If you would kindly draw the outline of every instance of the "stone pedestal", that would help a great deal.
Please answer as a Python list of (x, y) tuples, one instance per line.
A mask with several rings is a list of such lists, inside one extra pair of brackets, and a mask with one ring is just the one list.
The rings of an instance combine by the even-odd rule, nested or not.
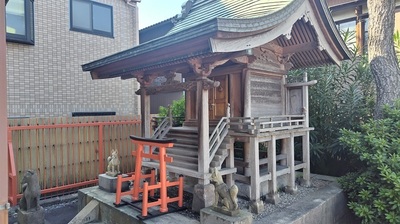
[(204, 224), (208, 223), (219, 224), (251, 224), (253, 220), (252, 215), (250, 212), (239, 210), (239, 214), (236, 216), (230, 216), (214, 211), (212, 208), (209, 207), (201, 209), (200, 214), (200, 223), (204, 223)]
[(194, 187), (193, 197), (192, 206), (192, 210), (196, 212), (200, 212), (201, 209), (213, 205), (215, 200), (215, 188), (213, 184), (201, 185), (203, 184), (196, 184)]
[[(99, 177), (99, 188), (105, 191), (112, 193), (116, 193), (117, 177), (113, 177), (105, 174), (100, 174)], [(129, 190), (129, 182), (123, 182), (122, 185), (122, 191), (126, 191)], [(122, 174), (123, 177), (127, 177), (127, 175), (126, 174)]]
[(25, 211), (19, 210), (17, 216), (17, 218), (18, 224), (45, 224), (44, 211), (43, 207), (39, 206), (41, 207), (38, 210), (34, 211)]

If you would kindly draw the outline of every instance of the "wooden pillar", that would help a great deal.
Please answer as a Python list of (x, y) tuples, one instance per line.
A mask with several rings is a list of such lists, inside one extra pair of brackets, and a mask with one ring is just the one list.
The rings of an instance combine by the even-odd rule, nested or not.
[(243, 116), (246, 117), (251, 117), (251, 87), (250, 76), (250, 72), (247, 70), (245, 70), (244, 73), (244, 110)]
[(255, 137), (250, 137), (250, 145), (249, 143), (250, 148), (250, 152), (251, 162), (249, 165), (250, 170), (251, 174), (251, 185), (250, 200), (256, 200), (260, 199), (260, 178), (259, 157), (259, 143), (257, 138)]
[[(243, 116), (246, 117), (251, 117), (251, 91), (250, 76), (250, 72), (246, 69), (244, 72), (244, 92), (243, 107), (244, 105), (243, 112)], [(251, 156), (251, 152), (253, 149), (250, 144), (249, 142), (245, 142), (243, 150), (244, 162), (250, 165), (253, 161)], [(253, 174), (250, 168), (246, 167), (244, 169), (244, 175), (247, 176), (252, 176)]]
[[(234, 143), (233, 139), (230, 139), (228, 157), (226, 159), (226, 167), (229, 168), (234, 168)], [(227, 174), (226, 177), (226, 183), (228, 186), (232, 186), (234, 183), (233, 174)]]
[(297, 192), (297, 188), (295, 182), (296, 175), (295, 172), (295, 160), (294, 155), (295, 157), (294, 148), (294, 135), (292, 132), (290, 135), (289, 142), (288, 146), (289, 144), (287, 159), (289, 169), (288, 184), (286, 191), (288, 193), (289, 193), (293, 194)]
[[(303, 163), (305, 163), (305, 167), (303, 169), (303, 177), (304, 185), (306, 186), (310, 186), (310, 145), (309, 141), (310, 137), (309, 132), (308, 130), (305, 135), (302, 138), (302, 143), (303, 159)], [(308, 128), (309, 126), (309, 108), (308, 89), (308, 85), (306, 85), (302, 87), (303, 94), (302, 92), (303, 98), (303, 104), (305, 119), (305, 127)], [(308, 82), (307, 73), (304, 73), (303, 80), (304, 82)]]
[[(252, 163), (251, 157), (250, 154), (251, 149), (250, 147), (250, 143), (248, 142), (244, 142), (243, 149), (243, 159), (245, 163), (250, 165), (250, 163)], [(247, 165), (245, 168), (244, 166), (244, 175), (247, 176), (251, 176), (252, 174), (250, 169)]]
[(141, 85), (141, 92), (140, 96), (141, 102), (141, 117), (142, 127), (141, 131), (142, 137), (148, 138), (152, 137), (150, 136), (151, 126), (150, 107), (150, 96), (146, 94), (146, 90), (145, 90), (144, 86)]
[(267, 201), (274, 204), (277, 204), (279, 199), (278, 191), (277, 186), (277, 178), (276, 149), (276, 138), (275, 136), (271, 136), (271, 140), (269, 141), (268, 150), (268, 171), (271, 175), (271, 179), (268, 184), (268, 192), (269, 190)]
[(282, 141), (281, 148), (281, 154), (285, 154), (286, 155), (286, 159), (284, 159), (280, 161), (280, 165), (285, 166), (287, 166), (287, 160), (288, 150), (290, 147), (290, 143), (287, 138), (280, 140)]
[[(208, 96), (208, 88), (204, 88), (204, 84), (203, 80), (206, 77), (200, 77), (197, 83), (197, 100), (198, 116), (198, 122), (199, 144), (199, 154), (198, 171), (202, 173), (209, 173), (209, 119)], [(207, 179), (203, 178), (204, 179), (199, 179), (199, 184), (208, 184), (211, 182)]]
[(361, 5), (360, 5), (355, 8), (356, 19), (356, 39), (357, 53), (362, 56), (364, 48), (365, 45), (364, 40), (365, 29), (364, 22), (362, 18), (362, 14), (363, 14)]
[(189, 121), (192, 117), (191, 118), (192, 110), (191, 105), (192, 103), (190, 95), (191, 91), (189, 90), (190, 91), (185, 91), (185, 121)]
[(7, 133), (7, 83), (6, 60), (6, 40), (5, 17), (5, 1), (0, 1), (0, 66), (0, 151), (2, 156), (0, 158), (0, 180), (4, 181), (0, 186), (0, 223), (8, 223), (8, 210), (9, 206), (8, 199), (8, 166)]

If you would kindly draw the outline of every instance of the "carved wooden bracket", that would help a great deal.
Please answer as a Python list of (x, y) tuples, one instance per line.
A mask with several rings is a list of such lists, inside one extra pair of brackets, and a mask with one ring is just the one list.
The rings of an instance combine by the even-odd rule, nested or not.
[(146, 87), (152, 84), (154, 80), (157, 76), (157, 74), (155, 74), (147, 75), (142, 72), (134, 74), (133, 73), (133, 77), (137, 79), (137, 80), (140, 84), (141, 86)]
[(246, 55), (238, 57), (231, 59), (234, 63), (243, 64), (250, 64), (254, 62), (257, 58), (253, 55)]
[(198, 79), (198, 80), (202, 81), (203, 85), (203, 89), (206, 90), (218, 87), (220, 86), (220, 82), (219, 81), (215, 81), (207, 78), (206, 77), (202, 77)]
[(213, 62), (203, 62), (202, 59), (196, 58), (198, 59), (190, 59), (189, 58), (188, 63), (191, 67), (196, 75), (198, 75), (202, 77), (206, 77), (210, 75), (213, 69), (218, 66), (225, 64), (226, 62), (230, 60), (231, 59), (227, 59), (217, 60)]

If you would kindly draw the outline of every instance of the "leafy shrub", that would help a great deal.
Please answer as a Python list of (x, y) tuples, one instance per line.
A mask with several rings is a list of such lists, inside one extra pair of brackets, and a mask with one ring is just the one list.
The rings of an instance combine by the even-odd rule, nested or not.
[[(375, 89), (366, 56), (357, 56), (355, 53), (352, 59), (344, 62), (339, 66), (329, 66), (293, 71), (288, 74), (289, 82), (295, 82), (300, 80), (304, 72), (308, 72), (308, 80), (318, 80), (317, 84), (309, 88), (309, 104), (310, 126), (316, 129), (310, 132), (310, 145), (311, 167), (311, 172), (327, 175), (340, 176), (348, 172), (357, 168), (358, 163), (353, 154), (348, 151), (339, 141), (341, 127), (358, 131), (361, 124), (371, 118), (374, 105)], [(296, 149), (297, 155), (301, 156), (301, 151)], [(295, 145), (301, 145), (300, 141)]]
[[(174, 126), (180, 126), (183, 124), (185, 117), (185, 99), (183, 96), (182, 98), (178, 100), (174, 100), (170, 106), (171, 108), (171, 113), (174, 120)], [(168, 107), (159, 106), (159, 116), (163, 118), (169, 116), (168, 113)]]
[(361, 217), (364, 223), (400, 223), (400, 101), (397, 101), (393, 107), (385, 106), (383, 110), (383, 119), (377, 120), (372, 120), (362, 125), (360, 131), (352, 131), (345, 129), (342, 130), (340, 140), (349, 148), (351, 152), (358, 156), (362, 163), (357, 172), (350, 173), (338, 180), (348, 195), (349, 201), (349, 207), (354, 211), (357, 216)]

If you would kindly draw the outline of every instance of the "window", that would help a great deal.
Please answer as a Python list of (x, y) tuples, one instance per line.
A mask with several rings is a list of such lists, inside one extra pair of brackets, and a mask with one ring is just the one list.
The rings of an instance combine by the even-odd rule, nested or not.
[(31, 44), (34, 44), (34, 33), (33, 0), (9, 0), (6, 6), (6, 33), (7, 41)]
[(107, 5), (91, 1), (85, 0), (71, 0), (70, 11), (70, 22), (71, 30), (109, 37), (113, 37), (113, 17), (112, 6)]

